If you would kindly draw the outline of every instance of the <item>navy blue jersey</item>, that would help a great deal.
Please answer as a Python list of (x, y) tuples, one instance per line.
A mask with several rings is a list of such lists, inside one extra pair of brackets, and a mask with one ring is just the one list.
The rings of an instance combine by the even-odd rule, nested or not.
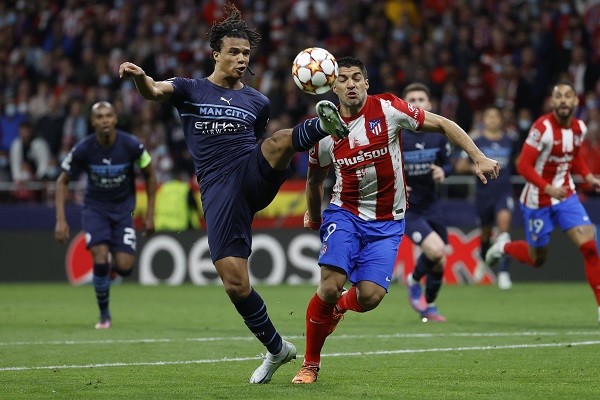
[(406, 178), (406, 184), (412, 189), (409, 194), (409, 202), (411, 210), (426, 209), (438, 200), (435, 188), (435, 183), (432, 177), (431, 164), (439, 165), (445, 171), (446, 177), (454, 171), (449, 157), (451, 152), (451, 148), (447, 139), (444, 135), (436, 133), (416, 132), (410, 130), (402, 129), (402, 150), (404, 158), (404, 171)]
[(175, 89), (170, 101), (177, 109), (181, 118), (187, 145), (194, 161), (196, 175), (199, 182), (203, 180), (209, 181), (229, 168), (242, 156), (250, 153), (264, 135), (270, 112), (270, 102), (266, 96), (246, 85), (240, 90), (227, 89), (214, 84), (207, 79), (191, 79), (176, 77), (168, 80)]
[[(512, 194), (513, 189), (510, 180), (513, 170), (513, 161), (517, 152), (517, 141), (509, 136), (505, 134), (501, 139), (495, 140), (488, 139), (483, 136), (478, 137), (473, 141), (485, 155), (487, 157), (498, 161), (501, 168), (501, 172), (497, 179), (494, 180), (488, 179), (487, 184), (484, 184), (477, 178), (477, 197), (484, 199), (499, 198), (507, 194)], [(468, 156), (464, 151), (460, 154), (462, 158), (468, 158)]]
[(134, 136), (125, 132), (117, 130), (115, 142), (109, 147), (103, 147), (97, 140), (95, 134), (87, 136), (75, 145), (60, 166), (71, 179), (76, 179), (82, 171), (87, 173), (87, 188), (84, 201), (86, 206), (91, 205), (100, 206), (104, 204), (125, 204), (130, 213), (135, 205), (135, 181), (134, 162), (140, 158), (145, 150), (144, 145)]

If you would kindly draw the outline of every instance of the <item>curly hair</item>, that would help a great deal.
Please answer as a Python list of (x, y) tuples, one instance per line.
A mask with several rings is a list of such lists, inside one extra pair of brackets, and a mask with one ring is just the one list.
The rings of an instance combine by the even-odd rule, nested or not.
[(221, 51), (223, 38), (227, 37), (244, 39), (248, 40), (251, 49), (256, 48), (261, 39), (261, 35), (256, 30), (249, 27), (241, 17), (241, 13), (232, 3), (228, 3), (223, 7), (226, 18), (222, 21), (218, 23), (214, 22), (212, 27), (208, 30), (207, 35), (209, 39), (210, 47), (215, 51)]

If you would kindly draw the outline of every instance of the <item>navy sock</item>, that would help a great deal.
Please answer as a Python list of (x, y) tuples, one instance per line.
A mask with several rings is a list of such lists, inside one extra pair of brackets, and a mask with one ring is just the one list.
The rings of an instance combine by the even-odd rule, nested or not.
[(412, 274), (414, 280), (418, 282), (425, 275), (432, 269), (435, 263), (427, 258), (423, 252), (418, 259), (414, 270)]
[(243, 318), (245, 323), (248, 327), (267, 349), (271, 354), (278, 354), (282, 348), (282, 339), (274, 327), (268, 315), (266, 306), (263, 300), (253, 288), (250, 295), (245, 299), (235, 304), (237, 311)]
[(480, 255), (482, 260), (485, 260), (485, 256), (487, 252), (491, 246), (491, 242), (489, 241), (482, 241), (480, 247)]
[(309, 119), (298, 125), (293, 128), (292, 137), (292, 146), (297, 152), (308, 151), (318, 142), (330, 134), (321, 130), (319, 118), (315, 118)]
[(93, 267), (93, 283), (96, 295), (97, 303), (100, 310), (100, 316), (101, 320), (106, 320), (111, 318), (109, 308), (109, 290), (110, 286), (109, 267), (108, 263), (95, 264)]
[(511, 256), (505, 255), (500, 259), (498, 266), (498, 270), (501, 272), (507, 272), (509, 271), (510, 257)]
[(443, 276), (443, 272), (428, 271), (425, 287), (425, 296), (427, 303), (433, 303), (437, 297), (442, 284)]

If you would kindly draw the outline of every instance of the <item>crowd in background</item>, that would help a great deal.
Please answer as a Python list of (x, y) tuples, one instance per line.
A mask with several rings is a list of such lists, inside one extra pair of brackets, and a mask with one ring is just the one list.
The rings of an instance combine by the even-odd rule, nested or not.
[[(572, 81), (580, 101), (576, 115), (588, 124), (588, 134), (583, 150), (592, 172), (600, 175), (600, 0), (335, 0), (234, 0), (246, 21), (261, 33), (263, 40), (251, 56), (251, 67), (256, 75), (247, 75), (243, 81), (267, 95), (271, 101), (270, 133), (314, 115), (314, 104), (323, 97), (335, 101), (335, 95), (312, 96), (299, 91), (291, 77), (291, 62), (301, 49), (317, 46), (326, 48), (337, 57), (356, 54), (367, 64), (371, 94), (387, 92), (399, 95), (405, 85), (419, 80), (432, 88), (433, 112), (449, 117), (475, 136), (481, 128), (481, 111), (491, 103), (503, 109), (505, 129), (523, 140), (532, 122), (548, 109), (547, 101), (552, 83), (562, 78)], [(173, 171), (183, 168), (193, 175), (193, 168), (177, 113), (172, 106), (143, 100), (130, 81), (118, 78), (118, 66), (124, 61), (134, 62), (157, 80), (178, 76), (201, 78), (213, 71), (210, 47), (205, 34), (214, 21), (223, 18), (223, 0), (114, 0), (108, 1), (64, 0), (14, 1), (0, 0), (0, 183), (11, 183), (9, 191), (0, 191), (0, 201), (39, 200), (23, 183), (53, 181), (60, 171), (60, 163), (74, 143), (90, 133), (89, 114), (91, 105), (100, 100), (111, 101), (119, 116), (119, 128), (141, 137), (151, 154), (159, 183), (169, 180)], [(298, 154), (293, 163), (294, 176), (303, 177), (306, 172), (306, 154)]]

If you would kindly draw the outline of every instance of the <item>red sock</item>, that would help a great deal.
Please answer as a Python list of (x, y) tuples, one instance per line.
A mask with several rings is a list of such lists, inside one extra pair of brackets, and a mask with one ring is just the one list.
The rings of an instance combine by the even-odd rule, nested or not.
[(361, 313), (365, 311), (358, 302), (356, 290), (356, 286), (352, 286), (340, 299), (337, 304), (339, 310), (345, 312), (346, 310), (350, 310)]
[(335, 305), (326, 303), (315, 294), (308, 304), (306, 316), (306, 349), (304, 359), (305, 363), (312, 363), (316, 364), (320, 363), (320, 353), (326, 339), (332, 318)]
[(580, 246), (579, 250), (583, 255), (586, 274), (587, 279), (593, 291), (599, 306), (600, 306), (600, 258), (595, 240), (591, 240)]
[(520, 240), (522, 241), (513, 241), (506, 244), (504, 248), (504, 252), (520, 262), (525, 263), (531, 266), (536, 267), (533, 261), (530, 257), (528, 251), (528, 245), (526, 241)]

